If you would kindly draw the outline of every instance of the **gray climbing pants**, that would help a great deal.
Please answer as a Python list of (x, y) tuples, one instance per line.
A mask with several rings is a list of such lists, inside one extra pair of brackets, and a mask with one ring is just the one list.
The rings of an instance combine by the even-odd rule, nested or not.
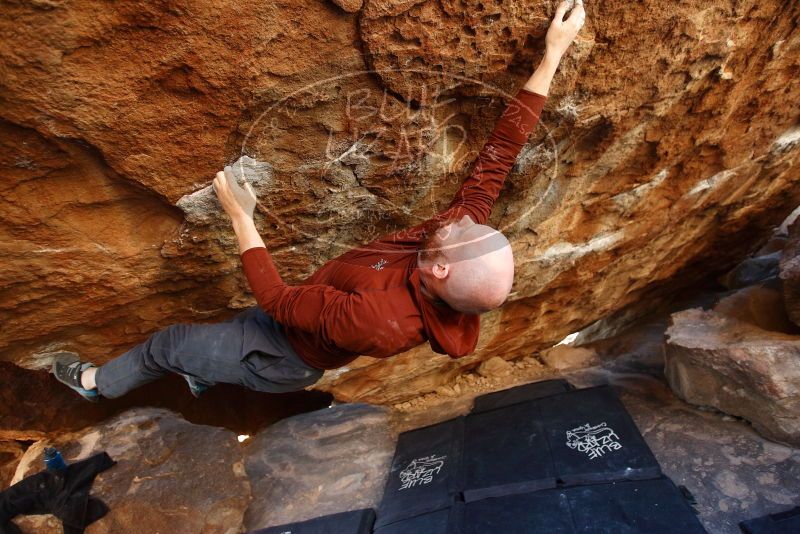
[(135, 388), (171, 372), (189, 375), (206, 384), (223, 383), (238, 384), (257, 391), (280, 393), (300, 390), (320, 379), (324, 371), (307, 365), (290, 346), (282, 326), (257, 306), (246, 310), (227, 322), (210, 324), (178, 324), (170, 326), (152, 335), (149, 339), (99, 368), (95, 377), (99, 393), (106, 398), (116, 398)]

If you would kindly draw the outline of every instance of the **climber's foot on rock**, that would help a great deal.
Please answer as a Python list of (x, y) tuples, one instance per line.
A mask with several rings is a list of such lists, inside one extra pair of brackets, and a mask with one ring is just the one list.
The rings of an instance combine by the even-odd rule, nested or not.
[(94, 366), (89, 362), (81, 362), (77, 354), (69, 352), (60, 352), (55, 355), (52, 366), (51, 371), (57, 380), (74, 390), (85, 399), (96, 403), (100, 397), (99, 392), (95, 389), (85, 389), (82, 384), (81, 380), (81, 376), (84, 371)]
[(188, 385), (191, 393), (195, 398), (200, 398), (212, 385), (200, 381), (194, 377), (190, 376), (191, 375), (182, 374)]

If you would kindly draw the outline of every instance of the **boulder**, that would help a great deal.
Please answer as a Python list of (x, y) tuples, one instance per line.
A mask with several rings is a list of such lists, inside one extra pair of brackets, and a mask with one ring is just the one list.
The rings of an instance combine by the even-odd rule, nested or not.
[(746, 259), (740, 263), (733, 269), (724, 275), (720, 280), (724, 286), (730, 289), (737, 289), (753, 285), (775, 277), (779, 274), (779, 265), (781, 258), (781, 251), (776, 251), (769, 254)]
[[(21, 458), (15, 474), (15, 480), (43, 469), (43, 447), (49, 443), (59, 448), (68, 462), (81, 459), (105, 450), (118, 464), (97, 476), (90, 494), (103, 500), (110, 507), (110, 513), (89, 527), (93, 534), (128, 532), (208, 533), (231, 534), (240, 532), (245, 510), (250, 499), (250, 484), (245, 473), (242, 446), (233, 432), (219, 428), (191, 424), (172, 412), (151, 408), (141, 408), (128, 411), (108, 421), (78, 432), (61, 434), (49, 442), (41, 441), (30, 447)], [(15, 520), (27, 533), (61, 533), (60, 523), (51, 516), (27, 516)]]
[(672, 389), (681, 398), (692, 404), (713, 407), (723, 412), (749, 420), (758, 432), (770, 439), (789, 444), (800, 445), (800, 337), (766, 330), (718, 312), (691, 309), (672, 314), (672, 324), (667, 331), (665, 374)]
[(540, 358), (547, 366), (559, 371), (584, 367), (588, 367), (599, 363), (598, 353), (592, 348), (565, 345), (557, 345), (541, 353)]
[[(354, 17), (332, 2), (238, 0), (140, 3), (77, 0), (6, 3), (0, 15), (0, 95), (0, 172), (4, 177), (0, 206), (0, 359), (30, 368), (43, 368), (54, 350), (74, 350), (101, 364), (170, 323), (223, 320), (251, 302), (231, 228), (206, 189), (217, 170), (246, 154), (266, 178), (255, 187), (262, 204), (256, 220), (285, 282), (300, 285), (313, 270), (352, 246), (419, 222), (448, 205), (504, 108), (540, 60), (556, 2), (368, 0)], [(329, 375), (316, 386), (342, 399), (384, 403), (400, 402), (436, 389), (458, 373), (494, 356), (511, 358), (546, 349), (573, 332), (640, 301), (653, 302), (716, 272), (734, 267), (800, 202), (797, 70), (800, 66), (800, 3), (754, 0), (728, 3), (607, 0), (587, 3), (587, 22), (558, 69), (541, 122), (509, 175), (489, 223), (504, 232), (516, 250), (516, 283), (509, 303), (484, 317), (477, 352), (457, 361), (434, 353), (427, 344), (387, 360), (362, 359)]]
[(772, 237), (756, 252), (755, 256), (760, 256), (767, 255), (771, 254), (775, 252), (782, 252), (786, 245), (788, 241), (787, 236), (777, 234)]
[(394, 440), (389, 429), (388, 409), (360, 404), (348, 404), (335, 406), (286, 419), (271, 426), (254, 437), (246, 448), (245, 469), (251, 482), (253, 498), (247, 510), (245, 524), (247, 531), (251, 530), (303, 520), (323, 515), (364, 508), (376, 508), (381, 498), (394, 451)]
[(790, 318), (795, 324), (800, 325), (800, 221), (797, 221), (789, 227), (789, 238), (787, 243), (784, 248), (782, 258), (780, 262), (780, 278), (783, 284), (783, 291), (785, 308)]
[(741, 289), (721, 299), (712, 308), (719, 313), (753, 325), (764, 330), (793, 334), (800, 334), (800, 328), (790, 321), (783, 304), (784, 300), (782, 292), (778, 289), (761, 285), (757, 285)]
[(513, 372), (513, 366), (507, 361), (500, 357), (496, 356), (489, 359), (481, 363), (477, 370), (478, 374), (484, 377), (490, 378), (491, 377), (502, 377), (507, 376)]

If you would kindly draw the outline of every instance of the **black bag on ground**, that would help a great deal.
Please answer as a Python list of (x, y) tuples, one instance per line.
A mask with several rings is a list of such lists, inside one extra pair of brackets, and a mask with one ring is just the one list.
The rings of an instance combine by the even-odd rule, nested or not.
[(350, 511), (315, 518), (305, 521), (270, 527), (254, 531), (250, 534), (367, 534), (371, 533), (375, 518), (374, 510), (370, 509)]
[(537, 401), (530, 401), (489, 411), (471, 414), (466, 417), (462, 480), (464, 500), (468, 502), (484, 498), (556, 487), (556, 474), (549, 450), (547, 438), (541, 423), (541, 417)]
[(55, 471), (47, 470), (28, 476), (0, 493), (0, 534), (20, 534), (20, 529), (10, 520), (19, 515), (44, 514), (52, 514), (61, 520), (65, 534), (78, 534), (84, 532), (85, 527), (107, 514), (108, 508), (102, 501), (90, 496), (91, 487), (98, 474), (112, 467), (115, 463), (106, 452), (102, 452), (85, 459), (71, 463), (62, 470)]
[(547, 437), (557, 478), (565, 485), (573, 485), (616, 480), (649, 479), (661, 476), (660, 466), (644, 440), (634, 422), (610, 386), (600, 386), (552, 396), (536, 401)]
[(523, 385), (479, 396), (474, 399), (474, 403), (471, 413), (479, 413), (488, 411), (519, 403), (537, 399), (569, 391), (574, 388), (565, 379), (553, 379)]
[(652, 480), (628, 481), (557, 489), (486, 499), (466, 504), (460, 519), (461, 531), (465, 534), (501, 533), (506, 534), (567, 534), (588, 533), (611, 534), (632, 533), (651, 534), (699, 534), (705, 531), (681, 492), (666, 477)]
[(764, 516), (740, 522), (740, 529), (746, 534), (793, 534), (800, 533), (800, 507), (783, 512)]
[(413, 430), (400, 434), (382, 500), (377, 515), (376, 527), (437, 510), (448, 508), (455, 502), (458, 491), (458, 474), (460, 470), (464, 425), (464, 417), (460, 417), (437, 424)]

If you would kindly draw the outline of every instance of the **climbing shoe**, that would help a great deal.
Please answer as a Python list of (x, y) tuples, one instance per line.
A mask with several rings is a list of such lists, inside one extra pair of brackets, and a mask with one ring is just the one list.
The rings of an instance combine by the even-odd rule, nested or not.
[(200, 381), (194, 377), (186, 374), (181, 374), (184, 378), (189, 386), (190, 392), (195, 398), (199, 398), (208, 390), (211, 385)]
[(66, 352), (60, 352), (55, 355), (52, 366), (51, 371), (57, 380), (74, 390), (85, 399), (96, 403), (100, 397), (97, 389), (88, 390), (82, 387), (81, 378), (83, 371), (94, 366), (89, 362), (81, 362), (76, 353)]

